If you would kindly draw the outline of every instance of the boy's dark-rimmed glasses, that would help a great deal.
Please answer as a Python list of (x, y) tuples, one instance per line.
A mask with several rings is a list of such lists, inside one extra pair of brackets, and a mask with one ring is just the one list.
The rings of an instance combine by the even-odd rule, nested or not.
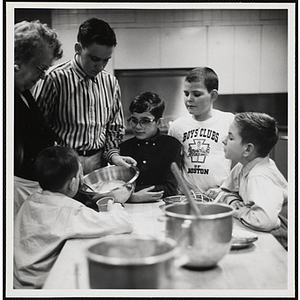
[(139, 124), (141, 127), (145, 128), (150, 125), (154, 120), (155, 122), (155, 119), (145, 118), (140, 119), (142, 120), (138, 120), (138, 119), (134, 117), (131, 117), (127, 120), (128, 122), (131, 126), (135, 127)]

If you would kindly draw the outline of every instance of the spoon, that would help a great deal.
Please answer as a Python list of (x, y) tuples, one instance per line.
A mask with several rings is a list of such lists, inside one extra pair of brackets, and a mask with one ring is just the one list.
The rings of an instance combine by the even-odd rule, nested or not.
[(83, 185), (84, 185), (91, 190), (91, 191), (96, 192), (94, 188), (90, 185), (84, 181), (83, 180)]
[(201, 214), (201, 213), (197, 205), (195, 200), (193, 198), (184, 180), (176, 163), (172, 161), (171, 165), (171, 169), (177, 181), (183, 190), (184, 193), (189, 202), (191, 208), (193, 212), (196, 216), (200, 216)]

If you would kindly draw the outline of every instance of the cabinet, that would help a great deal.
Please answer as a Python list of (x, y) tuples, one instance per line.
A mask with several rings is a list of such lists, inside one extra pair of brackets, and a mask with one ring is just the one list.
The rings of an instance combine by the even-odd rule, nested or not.
[(116, 70), (184, 68), (193, 68), (199, 66), (208, 66), (214, 69), (219, 76), (220, 84), (219, 92), (223, 94), (280, 93), (287, 91), (287, 29), (286, 25), (270, 26), (257, 26), (253, 25), (245, 26), (209, 26), (181, 27), (115, 28), (118, 42), (113, 59), (113, 69)]

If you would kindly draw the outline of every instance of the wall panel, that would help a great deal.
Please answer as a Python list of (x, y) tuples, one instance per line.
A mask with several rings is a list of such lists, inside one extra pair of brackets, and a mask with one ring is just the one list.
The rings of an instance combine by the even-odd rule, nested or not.
[(115, 51), (114, 60), (114, 68), (118, 69), (155, 68), (160, 68), (160, 28), (141, 28), (121, 29), (119, 28), (115, 30), (118, 40), (118, 44)]
[(262, 31), (262, 42), (261, 65), (261, 85), (260, 90), (262, 93), (270, 91), (275, 92), (287, 91), (287, 26), (271, 26), (263, 26)]
[(234, 54), (234, 27), (232, 26), (218, 27), (220, 26), (214, 26), (208, 28), (208, 36), (207, 65), (214, 69), (217, 74), (218, 74), (220, 83), (219, 88), (219, 92), (223, 94), (232, 94), (234, 91), (233, 79), (234, 77), (234, 63), (235, 59)]
[(220, 93), (226, 94), (261, 93), (287, 93), (287, 9), (269, 9), (109, 9), (21, 9), (15, 12), (18, 19), (42, 18), (50, 13), (52, 20), (51, 25), (56, 29), (63, 44), (64, 56), (59, 62), (73, 58), (77, 32), (80, 23), (91, 17), (101, 18), (108, 22), (116, 31), (118, 43), (114, 54), (106, 69), (112, 72), (116, 69), (183, 68), (192, 67), (200, 65), (208, 65), (215, 69), (220, 78)]
[(234, 93), (256, 93), (260, 88), (260, 74), (261, 62), (260, 64), (261, 56), (261, 26), (235, 26), (234, 47), (234, 66), (233, 81)]
[(191, 67), (199, 66), (198, 65), (206, 64), (206, 52), (207, 44), (206, 27), (185, 27), (181, 28), (162, 28), (161, 35), (161, 46), (160, 50), (161, 60), (161, 66), (159, 67), (166, 68)]

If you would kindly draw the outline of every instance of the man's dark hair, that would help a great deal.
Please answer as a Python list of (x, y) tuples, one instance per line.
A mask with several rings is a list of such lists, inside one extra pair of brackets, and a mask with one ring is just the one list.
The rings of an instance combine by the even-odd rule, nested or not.
[(102, 20), (95, 18), (91, 18), (86, 21), (80, 25), (77, 37), (77, 41), (85, 48), (94, 43), (96, 43), (100, 45), (105, 45), (110, 47), (112, 46), (116, 46), (117, 42), (116, 40), (116, 36), (113, 30), (110, 26), (109, 24)]

